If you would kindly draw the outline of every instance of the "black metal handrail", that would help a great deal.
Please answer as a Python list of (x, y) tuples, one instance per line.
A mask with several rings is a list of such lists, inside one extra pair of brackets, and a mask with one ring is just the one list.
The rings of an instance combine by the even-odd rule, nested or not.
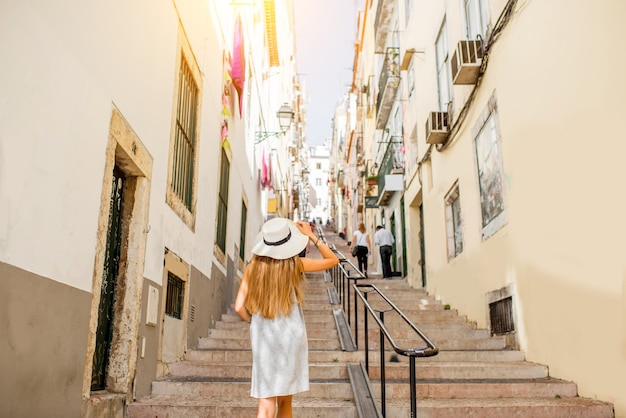
[[(409, 357), (410, 377), (410, 392), (411, 412), (410, 417), (415, 418), (417, 409), (416, 394), (416, 378), (415, 357), (429, 357), (437, 355), (439, 350), (433, 342), (379, 289), (374, 284), (361, 284), (355, 283), (353, 287), (355, 291), (355, 340), (358, 348), (358, 331), (357, 302), (356, 295), (358, 295), (364, 304), (364, 315), (365, 369), (369, 376), (369, 360), (368, 311), (372, 316), (379, 327), (380, 339), (380, 362), (381, 398), (381, 408), (383, 417), (386, 417), (386, 409), (384, 339), (387, 339), (396, 353), (404, 356)], [(415, 332), (426, 345), (421, 347), (413, 348), (401, 348), (395, 341), (384, 324), (384, 314), (391, 311), (397, 313)], [(390, 307), (384, 310), (374, 309), (368, 301), (367, 294), (375, 291)], [(360, 289), (369, 289), (362, 291)]]
[[(331, 276), (344, 312), (347, 313), (347, 321), (351, 326), (351, 313), (350, 309), (351, 299), (349, 290), (351, 285), (355, 285), (358, 281), (366, 278), (364, 274), (346, 257), (339, 251), (336, 248), (333, 243), (330, 248), (335, 253), (339, 260), (339, 264), (331, 269)], [(356, 302), (356, 290), (353, 294)]]

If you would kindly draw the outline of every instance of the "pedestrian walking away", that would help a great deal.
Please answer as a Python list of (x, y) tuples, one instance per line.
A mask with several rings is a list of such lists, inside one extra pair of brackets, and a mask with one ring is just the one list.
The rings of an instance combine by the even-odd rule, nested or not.
[[(250, 324), (250, 335), (253, 359), (251, 382), (251, 397), (258, 399), (257, 417), (292, 417), (292, 398), (294, 394), (309, 390), (308, 349), (307, 333), (301, 305), (304, 298), (304, 273), (326, 270), (338, 264), (338, 258), (313, 232), (309, 223), (292, 221), (284, 218), (274, 218), (264, 224), (252, 247), (253, 257), (245, 269), (235, 302), (235, 310), (242, 319)], [(305, 248), (310, 241), (321, 253), (323, 259), (301, 258), (297, 255)]]
[(380, 225), (376, 227), (375, 240), (375, 244), (379, 246), (379, 250), (381, 258), (383, 273), (383, 279), (391, 279), (392, 277), (391, 258), (393, 246), (395, 240), (391, 232), (385, 229), (383, 226)]
[(356, 256), (358, 260), (358, 268), (365, 276), (367, 279), (367, 273), (368, 257), (370, 253), (371, 244), (370, 241), (369, 233), (367, 233), (364, 223), (359, 223), (357, 230), (354, 233), (351, 244), (351, 251), (356, 247)]

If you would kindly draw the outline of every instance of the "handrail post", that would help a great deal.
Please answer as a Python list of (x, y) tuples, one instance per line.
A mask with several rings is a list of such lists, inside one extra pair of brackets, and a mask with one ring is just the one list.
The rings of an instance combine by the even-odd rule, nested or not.
[[(381, 327), (379, 332), (380, 336), (380, 345), (379, 349), (380, 353), (380, 362), (381, 396), (381, 405), (382, 413), (383, 417), (386, 417), (386, 401), (385, 378), (385, 368), (384, 345), (384, 333)], [(379, 316), (381, 321), (384, 325), (384, 311), (380, 311)]]
[[(366, 371), (369, 376), (369, 348), (368, 325), (368, 318), (367, 305), (368, 304), (364, 303), (364, 337), (365, 363)], [(364, 293), (363, 295), (366, 303), (368, 294)]]
[(414, 355), (409, 357), (410, 363), (410, 397), (411, 407), (410, 418), (417, 418), (416, 411), (416, 370), (415, 359)]
[[(348, 309), (344, 309), (344, 312), (348, 312), (348, 325), (350, 325), (351, 324), (350, 319), (350, 276), (348, 276), (348, 289), (347, 287), (346, 292), (348, 295)], [(356, 279), (355, 282), (356, 284)]]
[(350, 271), (347, 271), (347, 275), (342, 275), (341, 288), (341, 296), (342, 304), (344, 312), (345, 312), (346, 308), (345, 303), (345, 282), (347, 277), (349, 277), (350, 273)]
[(358, 351), (358, 306), (357, 291), (356, 287), (353, 288), (354, 294), (354, 306), (355, 326), (354, 324), (355, 332), (355, 347)]

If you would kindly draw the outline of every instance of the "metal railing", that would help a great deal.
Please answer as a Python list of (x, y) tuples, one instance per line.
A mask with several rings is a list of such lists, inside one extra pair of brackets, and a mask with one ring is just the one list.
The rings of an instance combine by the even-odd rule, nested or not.
[[(355, 283), (353, 287), (355, 291), (355, 302), (354, 306), (355, 316), (355, 340), (358, 348), (358, 319), (357, 294), (363, 303), (364, 309), (364, 334), (365, 368), (369, 377), (369, 344), (368, 321), (368, 312), (373, 317), (379, 327), (380, 347), (380, 366), (381, 406), (382, 416), (386, 416), (385, 368), (384, 343), (386, 338), (396, 353), (409, 358), (410, 380), (410, 386), (411, 418), (415, 418), (417, 409), (416, 394), (416, 376), (415, 357), (429, 357), (437, 355), (439, 350), (433, 342), (380, 290), (374, 284), (361, 284)], [(425, 344), (424, 346), (415, 348), (402, 348), (397, 344), (384, 323), (384, 313), (393, 311), (401, 317)], [(388, 305), (388, 309), (374, 309), (368, 300), (368, 293), (376, 292)]]
[(392, 78), (397, 86), (397, 79), (400, 75), (400, 70), (399, 47), (389, 47), (386, 49), (385, 58), (379, 76), (379, 89), (377, 98), (376, 109), (377, 116), (380, 111), (386, 87), (389, 79)]
[[(333, 244), (330, 248), (337, 256), (339, 260), (339, 264), (331, 269), (331, 277), (336, 290), (344, 312), (347, 313), (347, 321), (351, 326), (351, 315), (350, 310), (351, 298), (349, 289), (360, 280), (362, 280), (366, 278), (364, 274), (346, 257), (340, 252), (336, 248)], [(355, 302), (356, 300), (356, 289), (353, 293)]]
[[(354, 333), (354, 340), (357, 350), (359, 345), (358, 298), (363, 302), (364, 318), (363, 324), (364, 338), (365, 370), (369, 377), (369, 346), (368, 313), (373, 317), (379, 329), (380, 347), (380, 362), (381, 408), (382, 416), (386, 417), (385, 362), (385, 338), (389, 342), (395, 353), (409, 358), (410, 410), (410, 418), (417, 417), (416, 371), (415, 358), (420, 357), (431, 357), (438, 354), (439, 350), (436, 346), (384, 293), (373, 284), (357, 282), (366, 278), (355, 265), (331, 244), (330, 249), (339, 257), (339, 264), (331, 269), (331, 278), (344, 311), (347, 315), (347, 319), (350, 331)], [(407, 324), (424, 343), (424, 346), (412, 348), (404, 348), (399, 346), (385, 325), (384, 320), (386, 312), (394, 312)], [(376, 293), (386, 305), (387, 309), (375, 309), (368, 300), (368, 293)], [(350, 286), (353, 290), (354, 329), (352, 325), (350, 307), (351, 303)], [(324, 232), (319, 230), (322, 237)]]

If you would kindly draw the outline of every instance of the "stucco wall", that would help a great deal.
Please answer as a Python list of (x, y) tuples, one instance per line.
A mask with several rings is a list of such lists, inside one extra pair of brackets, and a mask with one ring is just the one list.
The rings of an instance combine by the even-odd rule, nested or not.
[[(423, 189), (426, 224), (428, 290), (484, 327), (488, 324), (485, 294), (513, 283), (518, 336), (528, 360), (549, 365), (551, 376), (573, 380), (579, 385), (579, 395), (614, 402), (618, 418), (626, 416), (625, 386), (622, 376), (626, 375), (626, 326), (622, 237), (626, 231), (623, 199), (617, 197), (626, 173), (620, 160), (626, 149), (613, 122), (621, 120), (626, 83), (622, 73), (625, 57), (616, 53), (626, 31), (620, 23), (626, 15), (626, 3), (607, 0), (595, 3), (558, 1), (544, 2), (519, 2), (511, 21), (491, 51), (486, 72), (465, 124), (444, 152), (432, 151), (432, 174), (425, 165)], [(491, 97), (496, 99), (508, 223), (486, 241), (481, 238), (481, 216), (474, 141), (476, 123)], [(458, 178), (460, 188), (463, 240), (463, 253), (447, 261), (444, 196)], [(423, 95), (419, 99), (425, 116), (416, 118), (419, 124), (436, 105), (434, 50), (426, 46), (424, 60), (416, 63)], [(441, 8), (421, 9), (423, 26), (413, 31), (432, 45), (443, 17)], [(449, 3), (450, 49), (461, 35), (458, 11)], [(454, 90), (455, 110), (462, 105), (470, 87), (455, 86)], [(498, 4), (491, 4), (493, 24), (499, 14)], [(412, 188), (409, 200), (417, 200), (417, 188)]]
[(80, 416), (82, 382), (91, 294), (4, 263), (0, 263), (0, 366), (2, 373), (0, 380), (0, 391), (2, 398), (0, 405), (0, 416), (20, 418)]

